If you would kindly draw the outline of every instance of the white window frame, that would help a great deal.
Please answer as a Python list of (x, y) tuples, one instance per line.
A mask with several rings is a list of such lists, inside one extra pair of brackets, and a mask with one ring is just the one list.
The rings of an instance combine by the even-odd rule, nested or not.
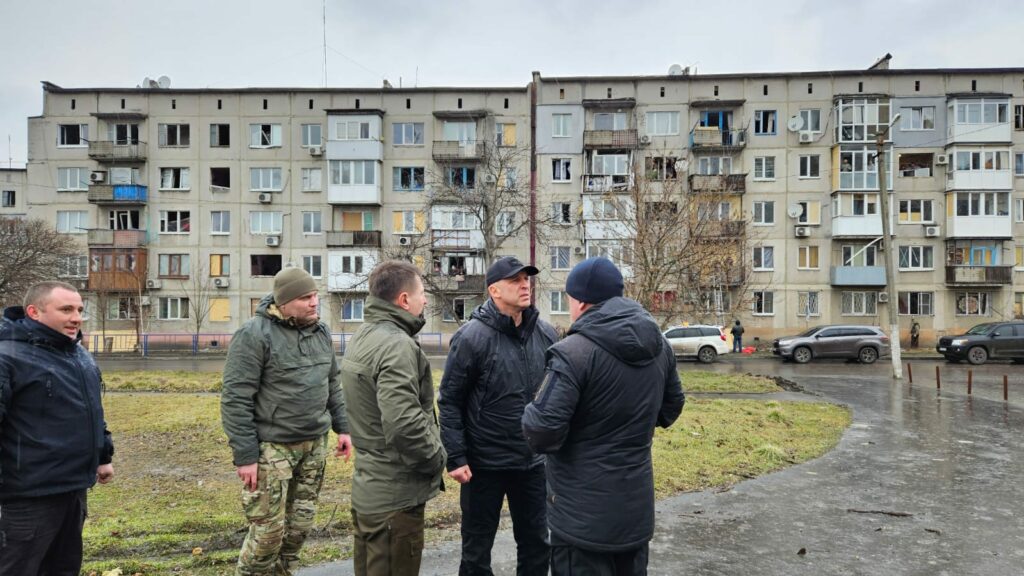
[[(803, 225), (815, 226), (821, 224), (821, 215), (822, 209), (821, 202), (816, 200), (811, 201), (800, 201), (796, 203), (802, 210), (801, 214), (797, 217), (797, 223)], [(815, 220), (811, 220), (812, 213), (815, 216)]]
[[(191, 210), (161, 210), (159, 213), (159, 233), (173, 235), (189, 235), (191, 228)], [(187, 225), (188, 229), (182, 229)]]
[(571, 251), (569, 246), (549, 246), (550, 266), (550, 270), (554, 271), (561, 270), (569, 270), (571, 267), (570, 255)]
[[(927, 271), (934, 270), (934, 247), (926, 245), (910, 245), (908, 246), (899, 246), (897, 254), (897, 265), (899, 271)], [(931, 266), (926, 266), (926, 260), (931, 260)], [(913, 265), (916, 257), (917, 265)]]
[(775, 156), (758, 156), (754, 158), (754, 181), (773, 181), (776, 179), (775, 164)]
[(456, 307), (461, 305), (462, 311), (461, 318), (458, 320), (465, 320), (467, 316), (466, 311), (469, 300), (468, 298), (453, 298), (450, 306), (442, 306), (442, 322), (456, 322), (457, 320), (455, 310)]
[(69, 256), (63, 256), (58, 258), (57, 267), (57, 278), (87, 278), (89, 273), (89, 268), (90, 264), (88, 255), (71, 255)]
[(345, 255), (341, 257), (342, 265), (342, 274), (363, 274), (365, 269), (366, 262), (363, 256), (355, 255)]
[[(934, 293), (925, 291), (900, 291), (897, 295), (897, 314), (901, 316), (934, 316)], [(905, 311), (901, 311), (904, 307), (904, 301), (906, 302)], [(914, 305), (913, 299), (916, 299), (916, 310)]]
[(752, 269), (757, 272), (770, 271), (774, 271), (774, 246), (768, 245), (761, 245), (752, 247)]
[(278, 167), (252, 167), (249, 169), (250, 175), (250, 191), (255, 192), (279, 192), (283, 190), (282, 168)]
[(319, 235), (323, 233), (322, 222), (322, 212), (318, 211), (302, 211), (303, 229), (303, 233), (306, 235)]
[(821, 291), (798, 291), (797, 313), (797, 317), (817, 317), (821, 315), (820, 310)]
[(500, 211), (495, 220), (495, 231), (498, 236), (507, 236), (512, 233), (515, 228), (515, 211)]
[[(158, 146), (169, 148), (188, 148), (190, 145), (190, 124), (184, 123), (169, 123), (165, 124), (158, 124)], [(173, 139), (175, 143), (169, 143)]]
[(316, 167), (318, 168), (301, 168), (302, 192), (315, 192), (322, 191), (322, 168)]
[[(89, 142), (89, 124), (81, 124), (69, 123), (67, 124), (58, 124), (57, 147), (60, 148), (78, 148), (87, 147)], [(64, 126), (78, 126), (79, 134), (79, 143), (75, 144), (68, 144), (64, 142)]]
[(752, 315), (757, 316), (774, 316), (774, 292), (769, 290), (754, 290), (752, 293)]
[(371, 124), (369, 121), (357, 120), (338, 120), (335, 124), (335, 139), (341, 141), (370, 140), (374, 139), (371, 134)]
[[(933, 200), (917, 199), (898, 200), (897, 211), (897, 224), (932, 224), (935, 222), (934, 217), (934, 205)], [(917, 220), (913, 219), (914, 214), (918, 214), (921, 218)], [(903, 213), (907, 214), (907, 218), (903, 219)], [(930, 215), (930, 218), (925, 218), (926, 215)]]
[(802, 109), (799, 111), (799, 115), (803, 120), (803, 126), (802, 131), (814, 133), (822, 133), (820, 116), (821, 118), (821, 109)]
[(646, 113), (646, 126), (647, 134), (653, 136), (671, 136), (679, 134), (679, 111), (650, 111)]
[(754, 110), (753, 134), (761, 136), (776, 135), (778, 130), (777, 122), (778, 118), (777, 110)]
[(393, 232), (404, 235), (417, 234), (421, 233), (416, 226), (416, 218), (417, 210), (403, 210), (401, 211), (394, 211), (402, 214), (401, 222), (402, 221), (403, 228)]
[[(158, 269), (157, 273), (158, 277), (189, 277), (191, 273), (190, 266), (190, 255), (186, 253), (176, 253), (172, 254), (158, 254)], [(171, 263), (176, 260), (177, 262), (177, 273), (173, 273), (171, 269)]]
[(231, 212), (227, 210), (218, 210), (216, 211), (211, 211), (211, 235), (228, 235), (231, 231)]
[[(800, 245), (798, 249), (797, 270), (819, 270), (821, 261), (820, 256), (820, 248), (815, 245)], [(815, 256), (816, 266), (811, 266), (810, 257), (812, 250)]]
[(727, 156), (702, 156), (698, 158), (698, 174), (703, 175), (731, 175), (732, 158)]
[(423, 146), (425, 137), (424, 127), (424, 123), (420, 122), (406, 122), (402, 123), (394, 123), (392, 131), (393, 135), (393, 146)]
[(566, 113), (556, 113), (552, 115), (552, 138), (566, 138), (571, 137), (572, 114)]
[[(84, 167), (58, 167), (58, 191), (88, 191), (90, 170)], [(76, 179), (73, 175), (78, 175)]]
[[(958, 125), (988, 125), (1009, 123), (1009, 102), (1005, 99), (978, 99), (976, 100), (960, 100), (955, 103), (954, 123)], [(990, 112), (995, 119), (991, 121), (986, 121), (986, 117)], [(954, 103), (950, 102), (949, 107), (954, 107)], [(1000, 116), (1006, 119), (999, 121)]]
[[(954, 310), (955, 316), (992, 316), (992, 294), (984, 291), (956, 291), (954, 294)], [(979, 302), (978, 312), (973, 314), (968, 312), (961, 312), (961, 298), (976, 297)]]
[[(900, 131), (935, 131), (935, 106), (914, 106), (901, 108)], [(930, 127), (926, 125), (930, 123)]]
[(186, 167), (166, 167), (160, 169), (160, 190), (165, 191), (190, 191), (190, 169)]
[(283, 213), (279, 211), (250, 211), (250, 235), (281, 235), (283, 227)]
[(820, 169), (820, 159), (821, 155), (815, 154), (809, 155), (799, 155), (799, 179), (820, 179), (821, 170)]
[(269, 123), (253, 123), (249, 125), (250, 131), (249, 148), (254, 149), (277, 148), (282, 146), (283, 136), (281, 124)]
[(569, 307), (568, 296), (565, 291), (549, 291), (549, 300), (550, 304), (549, 311), (550, 315), (568, 315), (570, 312)]
[(318, 123), (314, 124), (301, 124), (301, 147), (307, 148), (313, 146), (320, 146), (323, 144), (323, 140), (322, 136), (323, 128), (321, 124)]
[(572, 175), (571, 158), (554, 158), (552, 161), (552, 183), (572, 183)]
[[(361, 298), (352, 298), (343, 300), (341, 308), (341, 315), (340, 320), (344, 322), (362, 322), (364, 318), (365, 299)], [(346, 307), (348, 310), (348, 317), (346, 317)]]
[(1024, 198), (1015, 198), (1014, 201), (1016, 209), (1015, 210), (1015, 221), (1018, 223), (1024, 223)]
[(189, 302), (187, 297), (182, 297), (173, 296), (169, 297), (160, 297), (158, 300), (158, 319), (163, 320), (184, 320), (189, 318)]
[(879, 266), (877, 245), (866, 246), (854, 245), (841, 245), (841, 265), (845, 267), (866, 267)]
[(841, 294), (841, 316), (877, 316), (877, 298), (878, 292), (870, 291), (843, 291)]
[(552, 202), (552, 223), (558, 225), (572, 225), (572, 206), (571, 202)]
[(302, 262), (303, 270), (310, 274), (312, 277), (317, 279), (322, 278), (322, 255), (302, 255)]
[(330, 170), (331, 185), (353, 186), (372, 185), (376, 185), (376, 161), (372, 160), (331, 160), (329, 164)]
[[(752, 224), (756, 226), (771, 226), (775, 224), (774, 201), (754, 201), (752, 208)], [(771, 211), (770, 218), (767, 218), (769, 211)], [(768, 210), (765, 208), (771, 208)]]
[[(425, 190), (425, 167), (419, 166), (395, 166), (392, 170), (392, 190), (398, 192), (421, 192)], [(405, 176), (407, 172), (409, 182), (412, 184), (407, 187), (402, 186), (402, 180)], [(417, 171), (419, 174), (419, 185), (416, 184), (417, 180)]]
[(58, 210), (56, 213), (56, 232), (64, 234), (83, 234), (87, 233), (88, 225), (88, 211), (70, 210)]

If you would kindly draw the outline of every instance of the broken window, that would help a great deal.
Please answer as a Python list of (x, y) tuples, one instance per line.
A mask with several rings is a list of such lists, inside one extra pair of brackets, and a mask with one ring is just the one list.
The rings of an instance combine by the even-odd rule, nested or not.
[(108, 137), (117, 145), (131, 145), (138, 144), (139, 140), (139, 124), (115, 124), (108, 127)]
[(449, 183), (451, 186), (471, 189), (475, 187), (475, 168), (471, 167), (453, 167), (449, 169)]
[(230, 143), (230, 124), (210, 124), (210, 147), (229, 147)]
[(929, 153), (919, 153), (917, 154), (899, 154), (899, 171), (901, 177), (932, 177), (933, 154)]
[(158, 142), (159, 146), (168, 147), (188, 147), (190, 144), (190, 124), (158, 124)]
[(251, 269), (251, 276), (274, 276), (282, 269), (282, 256), (277, 254), (254, 254), (250, 255)]
[(250, 124), (250, 148), (280, 147), (282, 140), (282, 132), (280, 124)]
[(87, 145), (88, 139), (88, 124), (60, 124), (58, 131), (58, 146), (83, 146)]
[(571, 204), (567, 202), (557, 202), (552, 204), (552, 216), (555, 224), (571, 224), (572, 222)]
[(425, 169), (422, 167), (395, 167), (393, 170), (393, 190), (400, 191), (421, 191), (424, 189), (425, 177)]
[(140, 230), (140, 210), (110, 210), (108, 214), (108, 228), (111, 230)]
[(189, 168), (162, 168), (161, 173), (160, 188), (171, 190), (187, 190), (190, 188), (189, 177)]
[(211, 186), (222, 188), (230, 188), (230, 168), (226, 167), (211, 167), (210, 172), (211, 182)]
[(649, 157), (645, 159), (647, 177), (651, 180), (673, 180), (677, 179), (677, 169), (676, 171), (677, 158), (673, 157)]
[(571, 181), (571, 159), (565, 158), (556, 158), (552, 160), (552, 180), (555, 182), (566, 182)]

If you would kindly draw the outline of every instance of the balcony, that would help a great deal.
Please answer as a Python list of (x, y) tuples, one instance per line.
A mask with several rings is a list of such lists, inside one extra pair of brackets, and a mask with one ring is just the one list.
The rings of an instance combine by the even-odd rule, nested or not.
[(485, 141), (477, 140), (469, 141), (434, 141), (432, 148), (433, 160), (441, 162), (453, 162), (478, 161), (482, 159), (485, 153)]
[[(363, 139), (357, 140), (329, 140), (326, 144), (326, 158), (329, 160), (372, 160), (383, 161), (384, 157), (383, 150), (383, 142), (379, 139)], [(314, 156), (312, 160), (317, 160)]]
[(884, 266), (832, 266), (830, 269), (830, 284), (834, 286), (852, 286), (877, 287), (886, 285), (886, 275)]
[(584, 174), (583, 178), (584, 192), (591, 193), (605, 193), (615, 191), (620, 191), (625, 192), (632, 188), (634, 182), (634, 178), (632, 174), (611, 175), (589, 174)]
[(1008, 285), (1012, 284), (1013, 266), (976, 266), (946, 265), (946, 284), (951, 285), (976, 286)]
[(974, 216), (946, 216), (946, 237), (951, 239), (962, 238), (991, 238), (1008, 239), (1013, 237), (1013, 224), (1010, 214), (1002, 215), (984, 216), (980, 215)]
[(124, 249), (100, 248), (94, 250), (91, 246), (89, 254), (92, 263), (88, 281), (89, 290), (103, 292), (131, 292), (136, 293), (147, 289), (146, 281), (147, 273), (148, 251), (142, 248), (128, 248)]
[(139, 185), (116, 185), (90, 184), (88, 191), (88, 202), (98, 204), (145, 204), (147, 201), (147, 187)]
[(351, 247), (380, 248), (381, 244), (381, 231), (327, 231), (325, 237), (326, 243), (326, 247)]
[(588, 130), (584, 131), (584, 148), (589, 149), (636, 149), (638, 146), (638, 133), (636, 129), (629, 129), (627, 130)]
[(691, 192), (699, 193), (730, 193), (743, 194), (745, 191), (746, 174), (714, 175), (692, 174), (688, 177)]
[(454, 230), (436, 229), (431, 231), (431, 250), (481, 250), (484, 248), (483, 233), (479, 230)]
[(483, 294), (485, 289), (485, 276), (481, 275), (451, 275), (435, 274), (431, 276), (429, 281), (432, 287), (444, 292), (451, 293), (464, 293)]
[(1010, 169), (1004, 170), (951, 170), (947, 171), (946, 191), (957, 190), (1013, 190), (1014, 176)]
[(697, 126), (690, 133), (690, 146), (694, 151), (707, 152), (735, 152), (745, 147), (747, 140), (746, 129), (731, 129), (723, 130), (718, 127), (705, 127)]
[(88, 154), (90, 158), (103, 162), (111, 162), (115, 161), (124, 162), (145, 162), (147, 155), (147, 143), (139, 141), (131, 143), (124, 141), (90, 141), (88, 147)]
[(698, 229), (696, 231), (699, 236), (718, 239), (725, 238), (742, 238), (745, 231), (745, 221), (739, 220), (734, 221), (730, 220), (723, 220), (721, 221), (713, 220), (695, 223)]
[(856, 216), (838, 216), (832, 218), (832, 225), (831, 236), (834, 238), (856, 238), (865, 237), (874, 238), (882, 236), (882, 224), (881, 217), (877, 214), (872, 215)]
[(148, 241), (148, 232), (145, 230), (120, 230), (98, 229), (91, 229), (87, 231), (87, 245), (94, 247), (135, 248), (141, 247), (146, 245)]

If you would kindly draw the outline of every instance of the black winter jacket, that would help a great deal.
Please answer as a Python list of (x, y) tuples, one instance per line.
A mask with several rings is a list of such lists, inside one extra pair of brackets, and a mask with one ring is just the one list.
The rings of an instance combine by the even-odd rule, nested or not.
[(524, 310), (521, 325), (516, 327), (511, 317), (501, 313), (490, 299), (474, 311), (469, 322), (460, 328), (453, 336), (440, 389), (439, 403), (442, 441), (448, 454), (448, 471), (470, 464), (471, 469), (490, 469), (494, 470), (527, 469), (542, 463), (543, 458), (531, 451), (522, 434), (521, 418), (526, 405), (532, 398), (544, 374), (545, 352), (557, 339), (553, 327), (540, 319), (535, 306)]
[(654, 524), (654, 492), (651, 447), (655, 426), (669, 427), (679, 415), (685, 402), (672, 350), (649, 314), (635, 301), (615, 297), (586, 311), (571, 327), (568, 337), (549, 349), (546, 377), (534, 401), (526, 408), (522, 420), (527, 441), (535, 451), (547, 454), (548, 520), (553, 534), (579, 548), (604, 552), (620, 552), (637, 548), (652, 539)]
[(96, 483), (97, 466), (111, 462), (113, 445), (105, 424), (101, 402), (101, 374), (91, 355), (80, 344), (81, 334), (74, 340), (27, 317), (21, 307), (6, 308), (0, 327), (0, 500), (58, 494), (89, 488)]

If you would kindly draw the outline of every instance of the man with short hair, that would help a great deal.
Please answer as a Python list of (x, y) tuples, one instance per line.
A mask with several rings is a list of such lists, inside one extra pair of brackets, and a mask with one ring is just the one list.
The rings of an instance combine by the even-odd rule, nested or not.
[(387, 261), (377, 265), (369, 275), (369, 296), (364, 312), (364, 322), (351, 339), (342, 362), (342, 378), (353, 444), (358, 453), (353, 474), (351, 495), (354, 548), (354, 571), (357, 576), (418, 575), (424, 542), (424, 505), (443, 489), (443, 473), (446, 454), (441, 443), (434, 406), (434, 394), (430, 364), (414, 338), (426, 323), (423, 315), (427, 299), (419, 269), (407, 262)]
[(539, 313), (531, 301), (530, 277), (539, 273), (536, 267), (523, 265), (516, 257), (505, 257), (494, 262), (485, 275), (489, 298), (453, 336), (440, 390), (441, 434), (448, 456), (449, 475), (461, 484), (462, 552), (460, 575), (491, 575), (491, 553), (503, 501), (507, 496), (517, 547), (517, 575), (546, 575), (548, 560), (547, 530), (545, 507), (545, 478), (543, 457), (532, 452), (522, 435), (521, 417), (526, 404), (535, 392), (544, 374), (545, 352), (557, 339), (553, 327), (539, 318)]
[(730, 331), (730, 332), (733, 337), (733, 345), (732, 349), (733, 353), (742, 353), (742, 341), (745, 330), (739, 319), (736, 319), (733, 326)]
[(679, 415), (685, 402), (673, 352), (653, 318), (635, 301), (623, 298), (623, 277), (613, 263), (605, 258), (590, 258), (575, 266), (566, 282), (572, 325), (566, 338), (549, 349), (546, 376), (532, 403), (526, 407), (522, 421), (525, 436), (532, 449), (547, 455), (548, 495), (548, 521), (551, 532), (551, 575), (646, 575), (649, 543), (654, 530), (654, 492), (651, 448), (655, 426), (669, 427)]
[(317, 285), (312, 277), (300, 268), (285, 268), (274, 277), (273, 292), (262, 299), (255, 314), (232, 337), (224, 370), (221, 409), (223, 428), (227, 434), (237, 472), (243, 483), (243, 507), (250, 526), (237, 562), (236, 575), (289, 575), (297, 567), (299, 552), (313, 524), (318, 496), (322, 486), (328, 448), (328, 432), (332, 429), (339, 435), (335, 455), (349, 457), (351, 447), (338, 367), (328, 327), (319, 321)]
[(87, 509), (87, 490), (97, 482), (106, 483), (113, 478), (113, 444), (105, 423), (101, 398), (101, 374), (91, 355), (80, 345), (83, 302), (75, 287), (62, 282), (43, 282), (30, 287), (21, 306), (7, 307), (0, 328), (0, 574), (16, 576), (40, 574), (78, 576), (82, 560), (82, 531)]

